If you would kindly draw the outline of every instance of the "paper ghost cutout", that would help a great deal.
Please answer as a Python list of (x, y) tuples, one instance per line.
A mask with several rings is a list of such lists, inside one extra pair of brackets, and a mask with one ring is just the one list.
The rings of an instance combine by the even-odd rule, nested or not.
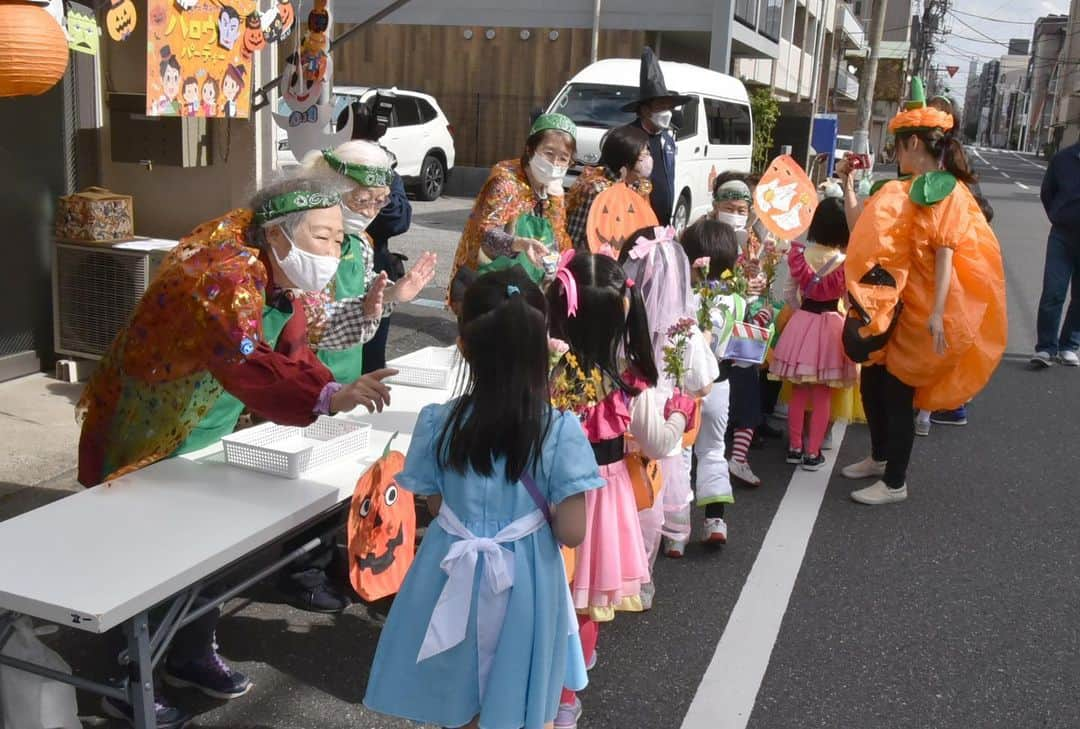
[(191, 10), (198, 4), (199, 0), (175, 0), (176, 5), (182, 9), (180, 10)]

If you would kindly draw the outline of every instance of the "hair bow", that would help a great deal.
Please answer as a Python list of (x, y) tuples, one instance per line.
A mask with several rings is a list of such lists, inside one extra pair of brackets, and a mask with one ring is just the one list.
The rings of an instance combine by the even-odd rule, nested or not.
[(573, 274), (569, 269), (569, 265), (575, 256), (575, 252), (572, 248), (561, 254), (555, 276), (556, 280), (561, 281), (567, 301), (567, 315), (570, 317), (576, 317), (578, 306), (578, 293), (576, 280)]
[(656, 248), (659, 243), (667, 241), (673, 241), (675, 237), (675, 230), (672, 226), (664, 227), (658, 226), (653, 229), (654, 235), (652, 239), (642, 236), (635, 241), (634, 246), (629, 255), (632, 260), (640, 260), (648, 256)]

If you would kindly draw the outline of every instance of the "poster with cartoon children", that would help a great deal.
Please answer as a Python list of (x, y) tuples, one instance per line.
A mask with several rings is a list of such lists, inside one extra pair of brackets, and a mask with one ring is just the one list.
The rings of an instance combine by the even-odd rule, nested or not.
[(270, 8), (261, 13), (258, 0), (188, 0), (182, 4), (174, 0), (148, 0), (147, 114), (151, 116), (235, 117), (246, 118), (250, 115), (252, 56), (263, 45), (255, 42), (255, 35), (265, 42), (274, 42), (287, 35), (285, 25), (291, 27), (294, 17), (291, 0), (260, 0)]

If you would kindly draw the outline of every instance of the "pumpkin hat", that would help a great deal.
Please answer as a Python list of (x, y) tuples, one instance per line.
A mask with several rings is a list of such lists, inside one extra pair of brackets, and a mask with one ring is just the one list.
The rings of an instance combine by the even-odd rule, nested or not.
[(953, 128), (954, 122), (952, 115), (934, 108), (927, 106), (924, 86), (921, 78), (913, 77), (911, 83), (911, 98), (906, 104), (904, 110), (899, 113), (890, 121), (889, 130), (892, 134), (907, 133), (937, 129), (947, 132)]

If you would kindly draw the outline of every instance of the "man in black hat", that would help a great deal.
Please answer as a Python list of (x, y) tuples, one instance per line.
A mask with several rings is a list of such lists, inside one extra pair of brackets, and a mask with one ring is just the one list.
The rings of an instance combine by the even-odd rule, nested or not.
[(691, 97), (668, 91), (659, 62), (651, 48), (645, 47), (641, 57), (641, 67), (638, 99), (625, 106), (623, 110), (637, 113), (638, 119), (633, 123), (649, 135), (649, 147), (654, 163), (651, 179), (654, 187), (650, 197), (651, 205), (661, 225), (670, 225), (675, 199), (675, 167), (676, 143), (671, 128), (673, 110), (687, 103)]

